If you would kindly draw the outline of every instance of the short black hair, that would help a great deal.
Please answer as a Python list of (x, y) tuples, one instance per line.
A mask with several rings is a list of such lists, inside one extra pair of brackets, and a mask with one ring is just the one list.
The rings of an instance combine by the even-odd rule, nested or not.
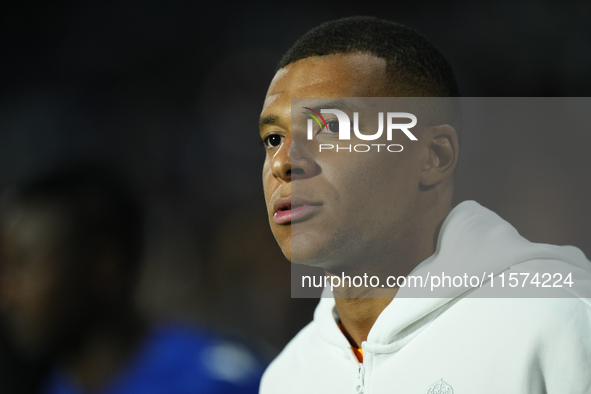
[(343, 53), (366, 52), (386, 60), (388, 78), (399, 93), (401, 88), (404, 95), (422, 97), (459, 97), (459, 91), (455, 77), (449, 63), (433, 44), (413, 29), (397, 23), (369, 16), (354, 16), (326, 22), (308, 32), (296, 41), (279, 62), (277, 70), (285, 67), (290, 64), (309, 57), (322, 56)]

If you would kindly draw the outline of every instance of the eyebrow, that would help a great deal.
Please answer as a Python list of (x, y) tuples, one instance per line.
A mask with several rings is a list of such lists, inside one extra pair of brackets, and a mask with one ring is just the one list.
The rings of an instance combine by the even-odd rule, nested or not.
[(264, 125), (275, 124), (279, 123), (280, 118), (278, 116), (274, 115), (270, 115), (260, 118), (259, 123), (259, 129), (262, 129)]
[[(342, 99), (339, 99), (309, 107), (319, 112), (323, 109), (331, 108), (348, 110), (352, 112), (357, 112), (359, 111), (358, 107), (353, 104)], [(269, 115), (262, 117), (259, 121), (259, 130), (263, 128), (263, 126), (268, 125), (276, 124), (280, 123), (280, 117), (276, 115)]]
[(352, 112), (359, 112), (359, 108), (352, 103), (346, 101), (342, 99), (339, 99), (309, 107), (319, 112), (322, 109), (334, 108), (335, 109), (348, 110)]

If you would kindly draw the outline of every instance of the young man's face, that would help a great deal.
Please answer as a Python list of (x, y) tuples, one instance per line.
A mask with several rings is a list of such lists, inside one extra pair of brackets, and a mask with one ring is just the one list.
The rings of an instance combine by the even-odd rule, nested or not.
[[(305, 128), (292, 130), (291, 117), (291, 99), (295, 97), (371, 97), (390, 96), (393, 88), (386, 90), (386, 61), (372, 55), (360, 53), (305, 58), (278, 71), (269, 88), (262, 111), (260, 133), (267, 149), (263, 173), (264, 189), (271, 229), (287, 258), (294, 262), (320, 266), (327, 270), (351, 266), (364, 259), (382, 259), (381, 253), (390, 253), (413, 236), (413, 232), (420, 231), (412, 226), (412, 215), (416, 208), (419, 180), (424, 155), (428, 153), (419, 142), (411, 141), (402, 133), (395, 134), (391, 144), (404, 144), (404, 151), (400, 153), (377, 152), (355, 153), (328, 151), (318, 152), (318, 141), (307, 141)], [(314, 137), (327, 143), (339, 143), (334, 134), (325, 132)], [(347, 145), (365, 141), (357, 141), (352, 137), (351, 141), (341, 141)], [(288, 209), (292, 212), (277, 212)], [(316, 105), (318, 100), (310, 99)]]

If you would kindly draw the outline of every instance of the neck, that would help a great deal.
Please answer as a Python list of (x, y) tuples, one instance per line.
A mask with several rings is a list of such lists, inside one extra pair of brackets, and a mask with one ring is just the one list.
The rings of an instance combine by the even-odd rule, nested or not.
[(362, 342), (367, 340), (368, 335), (373, 325), (381, 313), (389, 304), (393, 298), (335, 298), (336, 307), (345, 333), (352, 345), (359, 348)]
[[(369, 294), (380, 298), (347, 298), (347, 294), (363, 294), (358, 289), (340, 288), (334, 290), (335, 300), (335, 306), (341, 320), (341, 324), (348, 339), (354, 346), (361, 347), (361, 343), (367, 340), (370, 331), (379, 316), (397, 294), (398, 287), (387, 289), (381, 289)], [(413, 268), (429, 257), (435, 252), (437, 240), (441, 226), (452, 208), (445, 208), (435, 216), (437, 220), (433, 222), (428, 231), (424, 231), (423, 236), (416, 240), (409, 253), (401, 255), (406, 257), (406, 265)], [(402, 261), (398, 261), (393, 264), (390, 262), (381, 266), (403, 267)], [(407, 275), (411, 270), (394, 270), (400, 274)]]
[(115, 375), (121, 367), (137, 349), (145, 331), (145, 327), (142, 320), (135, 313), (130, 313), (125, 317), (120, 316), (90, 329), (78, 347), (60, 358), (60, 363), (67, 373), (83, 391), (93, 391), (99, 388)]

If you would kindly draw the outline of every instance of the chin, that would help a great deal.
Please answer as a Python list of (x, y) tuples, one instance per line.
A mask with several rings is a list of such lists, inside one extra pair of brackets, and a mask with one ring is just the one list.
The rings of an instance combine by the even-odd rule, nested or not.
[(319, 243), (317, 239), (303, 236), (293, 237), (291, 246), (289, 259), (292, 263), (305, 266), (321, 268), (324, 270), (328, 271), (340, 265), (338, 261), (343, 261), (335, 255), (338, 249), (331, 245), (327, 244)]
[(330, 272), (334, 269), (341, 271), (348, 267), (359, 263), (360, 259), (355, 257), (359, 254), (358, 242), (363, 237), (351, 228), (346, 231), (334, 231), (330, 234), (325, 231), (292, 231), (291, 238), (290, 259), (293, 263), (316, 267), (320, 267)]

